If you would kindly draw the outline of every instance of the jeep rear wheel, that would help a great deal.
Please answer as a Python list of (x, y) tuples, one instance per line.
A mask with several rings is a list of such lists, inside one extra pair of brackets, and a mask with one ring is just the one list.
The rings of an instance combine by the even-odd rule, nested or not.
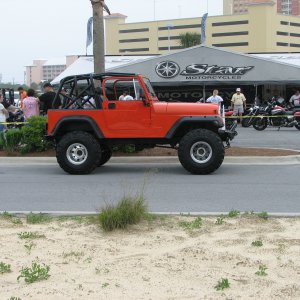
[(99, 161), (98, 167), (102, 166), (103, 165), (109, 161), (112, 155), (112, 151), (109, 147), (105, 145), (101, 145), (101, 150), (102, 150), (100, 162)]
[(57, 146), (56, 150), (56, 154), (57, 160), (61, 168), (68, 173), (77, 175), (84, 174), (89, 174), (96, 168), (99, 163), (101, 159), (101, 150), (100, 145), (96, 139), (90, 134), (86, 132), (76, 131), (65, 134), (60, 140)]
[(224, 159), (225, 152), (223, 144), (221, 140), (217, 134), (209, 130), (203, 129), (196, 129), (187, 133), (181, 140), (179, 144), (178, 155), (180, 162), (184, 168), (188, 171), (193, 174), (207, 174), (211, 173), (220, 167)]

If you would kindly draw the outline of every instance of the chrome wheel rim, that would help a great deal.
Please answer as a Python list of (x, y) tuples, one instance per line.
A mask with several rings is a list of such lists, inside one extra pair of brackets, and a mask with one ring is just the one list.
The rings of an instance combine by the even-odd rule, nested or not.
[(78, 143), (74, 143), (69, 146), (67, 150), (67, 158), (70, 163), (76, 165), (80, 165), (84, 163), (87, 160), (88, 156), (88, 152), (86, 147), (82, 144)]
[(208, 162), (211, 159), (212, 155), (212, 150), (211, 146), (207, 143), (202, 141), (200, 141), (193, 144), (190, 150), (190, 154), (193, 161), (197, 163), (203, 164)]

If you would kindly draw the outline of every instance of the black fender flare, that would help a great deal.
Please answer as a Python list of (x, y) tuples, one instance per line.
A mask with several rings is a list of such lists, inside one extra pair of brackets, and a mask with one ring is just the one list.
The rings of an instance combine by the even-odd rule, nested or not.
[(72, 123), (74, 124), (83, 123), (87, 123), (93, 130), (93, 131), (98, 139), (103, 139), (105, 138), (101, 130), (97, 124), (91, 117), (86, 116), (82, 116), (78, 115), (80, 116), (72, 116), (64, 117), (58, 121), (58, 122), (51, 133), (50, 136), (54, 137), (58, 135), (59, 131), (64, 125)]
[(180, 129), (181, 126), (191, 123), (191, 124), (196, 123), (210, 123), (216, 128), (220, 128), (224, 126), (223, 121), (220, 116), (191, 116), (189, 117), (183, 117), (176, 121), (169, 131), (168, 132), (166, 136), (167, 139), (169, 139), (173, 138), (177, 130)]

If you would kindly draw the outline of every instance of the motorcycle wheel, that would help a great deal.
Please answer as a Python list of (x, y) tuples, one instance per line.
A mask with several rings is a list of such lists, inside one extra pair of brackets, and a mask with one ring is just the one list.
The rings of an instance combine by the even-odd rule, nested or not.
[(299, 131), (300, 129), (300, 119), (298, 118), (296, 118), (297, 124), (295, 126)]
[(243, 119), (242, 120), (242, 126), (245, 127), (250, 127), (252, 125), (252, 121), (250, 120), (253, 119), (249, 117), (248, 119), (248, 117)]
[(253, 125), (254, 129), (259, 130), (257, 131), (261, 131), (263, 130), (267, 127), (268, 123), (268, 122), (267, 118), (257, 118), (254, 123)]

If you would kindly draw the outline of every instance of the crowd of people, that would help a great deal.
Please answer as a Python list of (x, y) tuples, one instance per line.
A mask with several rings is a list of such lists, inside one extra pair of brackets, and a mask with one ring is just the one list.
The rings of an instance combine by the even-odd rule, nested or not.
[(51, 83), (47, 83), (43, 85), (44, 92), (42, 95), (38, 96), (35, 90), (30, 88), (26, 91), (23, 87), (18, 87), (19, 96), (19, 100), (17, 104), (13, 104), (9, 101), (3, 98), (3, 93), (0, 94), (0, 132), (5, 130), (5, 123), (10, 114), (15, 114), (19, 109), (23, 111), (25, 122), (29, 118), (33, 116), (46, 115), (48, 111), (48, 109), (52, 108), (53, 102), (56, 94), (53, 90)]

